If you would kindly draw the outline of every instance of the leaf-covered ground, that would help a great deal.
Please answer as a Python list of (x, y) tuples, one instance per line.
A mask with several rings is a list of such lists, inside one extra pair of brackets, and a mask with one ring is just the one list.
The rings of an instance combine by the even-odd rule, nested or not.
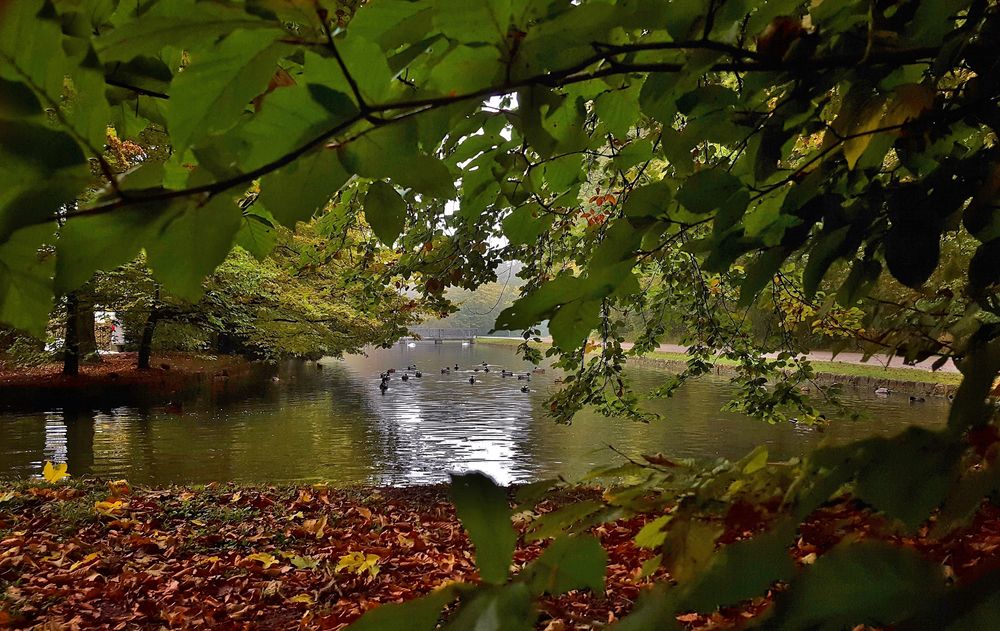
[[(295, 488), (213, 486), (195, 488), (129, 489), (126, 484), (80, 481), (56, 486), (22, 484), (0, 487), (0, 626), (26, 628), (48, 623), (55, 628), (82, 629), (111, 628), (338, 629), (378, 603), (410, 599), (451, 581), (474, 581), (476, 576), (472, 550), (442, 486), (399, 489), (335, 490), (320, 486)], [(641, 566), (653, 553), (636, 547), (632, 540), (646, 520), (634, 517), (593, 528), (610, 555), (606, 596), (577, 592), (542, 602), (538, 629), (596, 629), (628, 613), (643, 588), (665, 577), (660, 569), (651, 578), (641, 577)], [(939, 542), (923, 535), (895, 541), (918, 549), (961, 579), (1000, 565), (1000, 510), (986, 506), (967, 530)], [(806, 564), (845, 536), (891, 537), (881, 521), (847, 501), (819, 511), (803, 528), (792, 554)], [(690, 629), (729, 628), (765, 610), (769, 601), (765, 596), (743, 607), (706, 616), (680, 616)], [(746, 506), (730, 514), (722, 541), (733, 541), (759, 528), (767, 515)], [(564, 491), (540, 503), (535, 512), (549, 511), (572, 500), (597, 497), (597, 490)], [(519, 543), (514, 563), (523, 564), (539, 555), (545, 543)]]

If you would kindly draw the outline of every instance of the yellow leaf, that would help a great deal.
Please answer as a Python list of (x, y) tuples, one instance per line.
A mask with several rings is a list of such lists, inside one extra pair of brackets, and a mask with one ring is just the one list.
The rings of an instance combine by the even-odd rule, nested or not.
[(127, 506), (126, 502), (119, 500), (115, 501), (99, 501), (95, 502), (95, 511), (100, 514), (105, 516), (114, 517), (120, 515)]
[(307, 594), (299, 594), (289, 599), (290, 602), (298, 603), (302, 603), (311, 606), (315, 604), (314, 600)]
[(55, 466), (51, 461), (46, 461), (43, 470), (43, 476), (46, 481), (53, 484), (69, 476), (67, 471), (68, 465), (65, 463), (61, 463)]
[(255, 553), (247, 556), (247, 560), (257, 561), (261, 563), (264, 569), (266, 569), (278, 563), (277, 559), (273, 555), (266, 553)]
[(108, 482), (109, 489), (114, 496), (119, 496), (131, 494), (131, 489), (128, 480), (123, 479)]
[(74, 563), (70, 567), (70, 571), (72, 571), (83, 565), (87, 564), (96, 559), (99, 558), (99, 553), (96, 552), (89, 554), (82, 559)]
[(769, 454), (766, 447), (760, 446), (753, 451), (745, 460), (745, 463), (743, 469), (743, 473), (747, 475), (751, 474), (767, 466)]
[(0, 494), (0, 504), (11, 500), (16, 497), (16, 493), (13, 491), (8, 491), (8, 492)]
[(299, 569), (312, 569), (318, 567), (318, 563), (313, 557), (293, 555), (289, 559), (292, 565)]
[(380, 571), (379, 565), (380, 557), (374, 554), (364, 554), (360, 552), (350, 552), (339, 559), (334, 572), (338, 572), (345, 570), (353, 573), (357, 575), (368, 573), (371, 579), (375, 578)]

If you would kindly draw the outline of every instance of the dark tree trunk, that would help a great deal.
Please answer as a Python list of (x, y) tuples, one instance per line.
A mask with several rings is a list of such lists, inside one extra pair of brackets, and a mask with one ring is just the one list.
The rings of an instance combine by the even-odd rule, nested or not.
[(144, 325), (139, 345), (137, 367), (140, 369), (150, 369), (151, 349), (156, 325), (159, 318), (159, 312), (154, 308), (148, 316)]
[(77, 300), (76, 317), (76, 330), (79, 356), (86, 361), (94, 360), (99, 361), (99, 357), (97, 353), (94, 306), (93, 300), (81, 300), (78, 296)]
[(66, 319), (64, 341), (64, 358), (63, 375), (79, 375), (80, 353), (79, 337), (78, 299), (76, 293), (72, 292), (66, 296)]

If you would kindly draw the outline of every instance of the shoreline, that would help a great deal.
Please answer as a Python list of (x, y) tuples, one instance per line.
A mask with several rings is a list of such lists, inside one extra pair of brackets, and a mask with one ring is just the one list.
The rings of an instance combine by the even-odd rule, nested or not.
[(39, 400), (51, 405), (70, 407), (110, 406), (136, 404), (177, 403), (209, 390), (214, 393), (237, 389), (252, 379), (259, 370), (258, 365), (237, 356), (208, 356), (184, 353), (166, 353), (153, 356), (150, 369), (142, 370), (136, 368), (136, 352), (103, 355), (100, 362), (82, 364), (78, 376), (63, 375), (61, 363), (53, 363), (27, 368), (12, 368), (0, 372), (0, 406), (4, 409), (36, 408)]
[[(877, 388), (887, 388), (898, 394), (920, 396), (951, 397), (957, 389), (961, 379), (960, 373), (931, 371), (913, 367), (882, 367), (878, 365), (815, 360), (811, 362), (817, 374), (816, 383), (823, 386), (838, 384), (851, 388), (873, 391)], [(674, 373), (682, 371), (686, 365), (686, 356), (682, 353), (654, 351), (647, 355), (636, 357), (629, 357), (628, 362), (637, 366), (662, 369)], [(476, 344), (515, 347), (523, 341), (518, 338), (496, 338), (476, 337)], [(714, 374), (722, 376), (736, 373), (735, 365), (721, 358), (714, 366)], [(549, 344), (532, 342), (533, 347), (546, 348)]]

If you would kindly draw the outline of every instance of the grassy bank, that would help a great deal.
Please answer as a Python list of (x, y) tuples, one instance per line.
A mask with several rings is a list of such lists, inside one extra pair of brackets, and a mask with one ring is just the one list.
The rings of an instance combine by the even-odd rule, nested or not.
[[(934, 372), (915, 368), (895, 367), (883, 367), (876, 364), (859, 364), (843, 362), (821, 361), (813, 360), (812, 364), (816, 372), (822, 377), (838, 377), (846, 380), (855, 379), (863, 381), (866, 385), (870, 382), (883, 382), (896, 384), (935, 385), (945, 386), (941, 393), (947, 393), (949, 388), (957, 386), (961, 380), (960, 373)], [(681, 370), (688, 359), (686, 354), (660, 351), (654, 351), (640, 358), (647, 362), (657, 364), (669, 369)], [(515, 347), (522, 342), (518, 338), (477, 338), (476, 343), (491, 345)], [(715, 364), (723, 368), (736, 366), (736, 362), (720, 357)], [(547, 343), (532, 343), (533, 346), (543, 349), (549, 347)]]
[[(0, 484), (0, 628), (35, 628), (340, 629), (380, 603), (410, 600), (452, 581), (477, 581), (473, 551), (444, 486), (339, 490), (317, 485), (297, 487), (223, 485), (159, 488), (129, 488), (126, 482), (74, 481), (52, 485), (29, 482)], [(799, 565), (810, 563), (845, 538), (880, 538), (913, 548), (933, 562), (948, 564), (957, 581), (972, 580), (981, 567), (1000, 562), (1000, 510), (986, 505), (967, 529), (939, 541), (924, 533), (902, 539), (882, 520), (847, 500), (821, 509), (805, 521), (789, 554)], [(655, 552), (637, 547), (633, 539), (653, 515), (623, 519), (591, 527), (609, 556), (604, 594), (578, 591), (540, 601), (536, 630), (599, 629), (627, 614), (645, 589), (668, 578), (663, 566), (646, 575), (641, 567)], [(538, 517), (577, 500), (600, 500), (598, 489), (565, 489), (550, 494), (514, 520), (519, 536), (513, 564), (520, 569), (539, 555), (550, 540), (528, 542), (523, 535)], [(707, 615), (685, 614), (678, 619), (687, 630), (741, 628), (770, 605), (770, 593), (741, 605)], [(730, 523), (718, 540), (728, 544), (760, 531), (773, 517), (763, 505)]]

